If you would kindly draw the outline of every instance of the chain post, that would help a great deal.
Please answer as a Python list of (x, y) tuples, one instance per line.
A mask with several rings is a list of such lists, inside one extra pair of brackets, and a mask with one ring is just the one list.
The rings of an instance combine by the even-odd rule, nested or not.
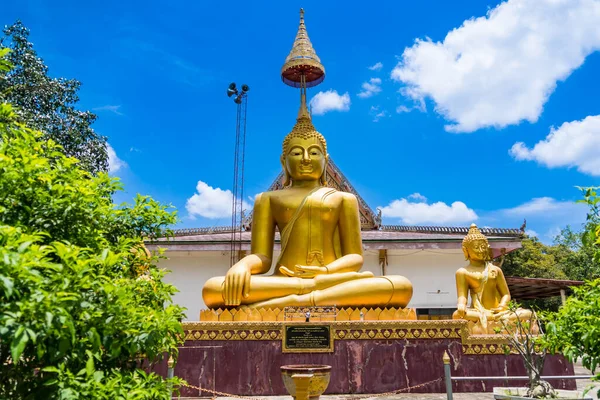
[[(170, 356), (167, 363), (168, 368), (167, 371), (167, 378), (171, 380), (174, 376), (174, 370), (175, 362), (174, 357)], [(170, 382), (168, 383), (168, 387), (170, 394), (169, 398), (170, 397), (172, 396), (172, 383)]]
[(444, 370), (445, 376), (445, 380), (447, 396), (447, 400), (453, 400), (451, 372), (450, 358), (447, 352), (445, 350), (443, 357)]

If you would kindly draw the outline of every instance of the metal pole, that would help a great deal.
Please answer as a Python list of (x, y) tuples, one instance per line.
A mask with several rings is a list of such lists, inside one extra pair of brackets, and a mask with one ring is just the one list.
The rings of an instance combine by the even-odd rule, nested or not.
[[(172, 379), (174, 376), (174, 366), (175, 362), (172, 356), (170, 356), (168, 360), (168, 364), (167, 377), (168, 379)], [(171, 398), (172, 394), (172, 384), (170, 381), (168, 384), (169, 394), (169, 398)]]
[[(465, 377), (451, 377), (451, 380), (457, 381), (478, 380), (527, 380), (531, 379), (527, 376), (469, 376)], [(541, 379), (549, 380), (566, 379), (591, 379), (595, 375), (554, 375), (552, 376), (540, 376)]]
[(560, 289), (561, 305), (563, 305), (564, 307), (566, 300), (566, 294), (565, 289)]
[(450, 358), (447, 352), (445, 350), (443, 357), (444, 368), (445, 378), (447, 396), (447, 400), (453, 400), (452, 386), (451, 369), (450, 362)]

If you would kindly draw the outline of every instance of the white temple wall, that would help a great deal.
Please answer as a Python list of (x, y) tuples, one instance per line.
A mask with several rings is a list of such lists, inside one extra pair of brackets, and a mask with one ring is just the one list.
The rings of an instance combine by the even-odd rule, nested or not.
[(461, 250), (442, 250), (437, 249), (417, 251), (411, 250), (406, 251), (392, 250), (388, 251), (388, 265), (385, 270), (387, 275), (402, 275), (409, 279), (413, 286), (413, 296), (409, 306), (415, 308), (455, 308), (457, 298), (455, 282), (455, 273), (457, 269), (466, 265), (467, 263)]
[[(455, 270), (467, 264), (462, 253), (458, 250), (427, 249), (425, 250), (388, 250), (388, 264), (385, 268), (386, 275), (402, 275), (408, 278), (413, 284), (413, 296), (408, 307), (421, 308), (456, 308)], [(165, 280), (178, 288), (179, 292), (173, 297), (176, 303), (187, 308), (185, 320), (192, 321), (198, 320), (200, 310), (205, 307), (201, 294), (204, 283), (213, 276), (223, 276), (229, 268), (229, 253), (220, 251), (172, 251), (164, 253), (168, 258), (159, 262), (159, 266), (173, 271), (166, 276)], [(379, 252), (374, 250), (367, 250), (364, 255), (363, 271), (370, 271), (375, 275), (382, 275), (382, 268), (379, 263)], [(278, 255), (274, 254), (275, 261)]]
[(185, 321), (197, 321), (199, 318), (199, 313), (201, 309), (206, 308), (202, 298), (202, 288), (205, 282), (212, 277), (222, 275), (227, 271), (229, 264), (229, 255), (219, 251), (215, 252), (209, 251), (194, 251), (190, 252), (184, 251), (173, 251), (164, 253), (169, 258), (160, 260), (159, 267), (172, 271), (165, 276), (165, 281), (175, 286), (180, 291), (174, 295), (174, 302), (186, 308), (187, 308)]

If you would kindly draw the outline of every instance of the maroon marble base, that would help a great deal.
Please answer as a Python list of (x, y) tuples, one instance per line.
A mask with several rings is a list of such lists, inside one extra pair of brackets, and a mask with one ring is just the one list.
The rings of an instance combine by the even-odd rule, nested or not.
[[(344, 394), (381, 393), (414, 386), (444, 377), (442, 358), (445, 350), (451, 356), (452, 376), (501, 376), (505, 374), (521, 376), (526, 375), (520, 355), (486, 354), (464, 354), (461, 339), (457, 338), (428, 339), (348, 339), (335, 341), (335, 353), (281, 353), (282, 340), (187, 340), (181, 349), (175, 369), (175, 375), (184, 379), (191, 385), (238, 395), (287, 395), (278, 369), (281, 365), (306, 363), (332, 365), (331, 381), (326, 394)], [(475, 381), (453, 381), (453, 390), (457, 392), (490, 392), (494, 386), (525, 386), (527, 381), (506, 381), (475, 380)], [(573, 375), (573, 366), (561, 356), (547, 356), (543, 375)], [(446, 390), (442, 379), (430, 384), (409, 391), (414, 393), (421, 392), (440, 393)], [(552, 380), (551, 384), (556, 388), (575, 389), (575, 380)], [(191, 388), (182, 388), (181, 396), (211, 396), (210, 393)], [(158, 367), (161, 373), (166, 373), (166, 365)]]

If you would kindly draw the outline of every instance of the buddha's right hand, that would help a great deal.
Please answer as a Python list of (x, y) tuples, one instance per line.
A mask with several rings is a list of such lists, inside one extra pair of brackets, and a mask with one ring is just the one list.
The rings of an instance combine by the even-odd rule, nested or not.
[(466, 314), (466, 304), (458, 304), (457, 307), (457, 314), (463, 319)]
[(224, 294), (223, 298), (226, 306), (237, 306), (241, 304), (242, 298), (246, 298), (249, 297), (251, 273), (250, 268), (245, 263), (239, 262), (231, 267), (225, 276), (223, 292)]

